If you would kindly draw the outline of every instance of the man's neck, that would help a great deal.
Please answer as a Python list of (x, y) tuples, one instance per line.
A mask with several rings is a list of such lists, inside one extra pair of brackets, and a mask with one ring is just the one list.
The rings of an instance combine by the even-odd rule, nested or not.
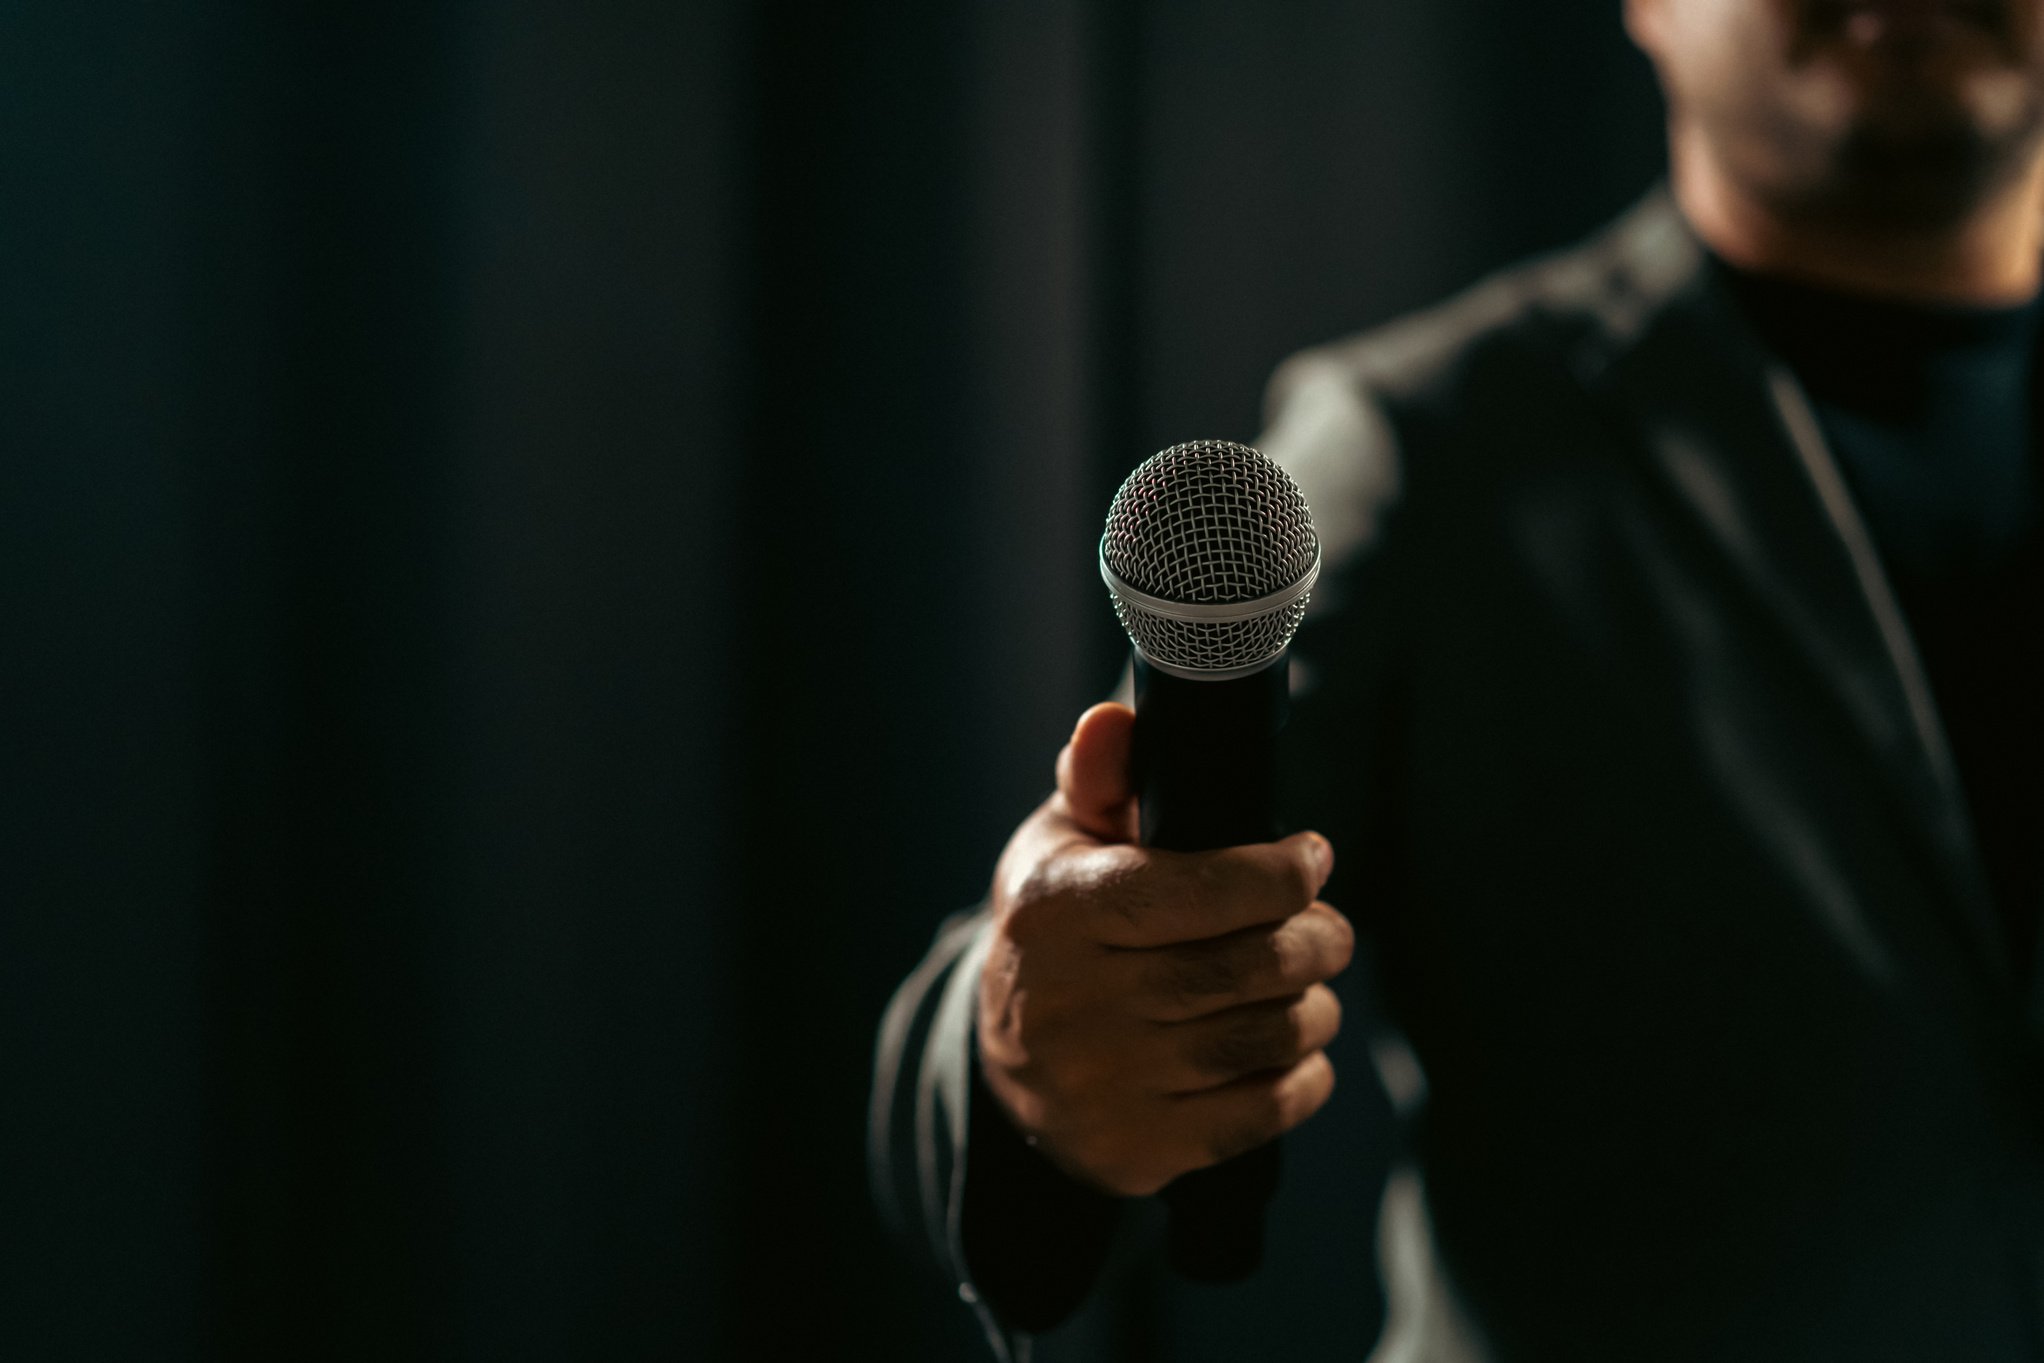
[(1685, 144), (1679, 135), (1672, 150), (1674, 195), (1686, 218), (1705, 243), (1728, 263), (1749, 272), (1801, 280), (1849, 292), (1919, 301), (1990, 305), (2018, 303), (2037, 295), (2044, 258), (2044, 158), (2035, 159), (2020, 179), (1956, 224), (1931, 229), (1868, 227), (1785, 218), (1726, 174), (1707, 148)]

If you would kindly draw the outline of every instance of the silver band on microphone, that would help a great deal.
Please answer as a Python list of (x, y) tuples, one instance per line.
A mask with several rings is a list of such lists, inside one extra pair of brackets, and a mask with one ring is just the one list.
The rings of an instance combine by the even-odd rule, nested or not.
[(1100, 574), (1110, 590), (1125, 601), (1153, 615), (1175, 620), (1227, 622), (1249, 619), (1282, 609), (1308, 593), (1316, 582), (1322, 566), (1322, 551), (1316, 540), (1311, 563), (1297, 581), (1279, 591), (1251, 600), (1221, 604), (1196, 604), (1175, 602), (1147, 594), (1126, 583), (1110, 568), (1106, 555), (1106, 540), (1103, 536), (1098, 559)]

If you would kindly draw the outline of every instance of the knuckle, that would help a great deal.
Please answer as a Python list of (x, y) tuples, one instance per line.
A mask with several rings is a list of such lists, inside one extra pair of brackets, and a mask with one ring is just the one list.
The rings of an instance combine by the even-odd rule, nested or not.
[(1304, 852), (1290, 859), (1289, 889), (1293, 902), (1303, 906), (1312, 903), (1321, 885), (1317, 869), (1310, 861), (1311, 852)]
[(1067, 938), (1091, 935), (1087, 925), (1107, 915), (1137, 927), (1148, 917), (1154, 892), (1139, 849), (1119, 847), (1083, 847), (1067, 844), (1018, 867), (1006, 896), (1004, 915), (1009, 935), (1019, 938)]
[(1296, 988), (1305, 988), (1341, 973), (1351, 962), (1355, 944), (1352, 930), (1338, 914), (1322, 905), (1315, 905), (1286, 927), (1278, 938), (1281, 954), (1281, 977)]
[(1289, 1103), (1286, 1124), (1287, 1130), (1305, 1121), (1321, 1108), (1331, 1098), (1335, 1085), (1335, 1074), (1332, 1064), (1323, 1052), (1316, 1052), (1308, 1061), (1301, 1085), (1293, 1102)]
[(1357, 943), (1354, 927), (1344, 915), (1330, 906), (1322, 905), (1331, 948), (1331, 959), (1336, 971), (1344, 969), (1352, 962)]
[(1299, 839), (1280, 854), (1278, 864), (1274, 869), (1274, 878), (1291, 903), (1303, 907), (1312, 902), (1320, 885), (1318, 869), (1310, 843)]
[(1054, 918), (1061, 897), (1056, 882), (1056, 873), (1049, 858), (1039, 858), (1018, 869), (1007, 890), (999, 929), (1012, 940), (1023, 942), (1040, 939), (1048, 920)]
[(1339, 1034), (1343, 1019), (1344, 1009), (1339, 996), (1323, 985), (1316, 985), (1315, 989), (1322, 997), (1320, 1008), (1321, 1017), (1317, 1025), (1313, 1026), (1308, 1033), (1310, 1039), (1323, 1046)]

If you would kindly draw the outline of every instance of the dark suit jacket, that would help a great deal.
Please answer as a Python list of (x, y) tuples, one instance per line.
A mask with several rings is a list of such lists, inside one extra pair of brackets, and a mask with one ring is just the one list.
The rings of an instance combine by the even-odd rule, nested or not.
[[(1383, 1192), (1382, 1264), (1391, 1310), (1379, 1357), (1403, 1360), (2011, 1360), (2044, 1358), (2044, 1151), (2034, 962), (2012, 962), (1999, 934), (1933, 698), (1872, 544), (1797, 386), (1710, 285), (1702, 250), (1663, 193), (1581, 248), (1508, 272), (1417, 318), (1292, 359), (1277, 374), (1265, 447), (1301, 481), (1326, 544), (1328, 568), (1297, 652), (1300, 819), (1330, 834), (1342, 858), (1332, 897), (1373, 941), (1377, 1000), (1393, 1029), (1374, 1053), (1408, 1120), (1404, 1161)], [(970, 1149), (972, 995), (984, 920), (955, 921), (902, 990), (883, 1028), (873, 1115), (881, 1187), (966, 1282), (960, 1227), (977, 1192)]]

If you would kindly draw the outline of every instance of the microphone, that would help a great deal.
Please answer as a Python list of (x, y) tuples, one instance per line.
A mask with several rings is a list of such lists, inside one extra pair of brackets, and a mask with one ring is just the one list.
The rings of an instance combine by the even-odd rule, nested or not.
[[(1276, 820), (1276, 744), (1287, 714), (1289, 668), (1285, 656), (1320, 570), (1321, 550), (1303, 494), (1286, 471), (1253, 447), (1219, 440), (1172, 445), (1139, 465), (1113, 497), (1098, 564), (1118, 618), (1132, 643), (1136, 698), (1132, 761), (1143, 845), (1177, 851), (1202, 851), (1281, 837)], [(1264, 1207), (1278, 1186), (1279, 1145), (1271, 1144), (1176, 1179), (1161, 1192), (1169, 1210), (1168, 1254), (1175, 1270), (1194, 1281), (1217, 1283), (1246, 1279), (1261, 1262)]]

